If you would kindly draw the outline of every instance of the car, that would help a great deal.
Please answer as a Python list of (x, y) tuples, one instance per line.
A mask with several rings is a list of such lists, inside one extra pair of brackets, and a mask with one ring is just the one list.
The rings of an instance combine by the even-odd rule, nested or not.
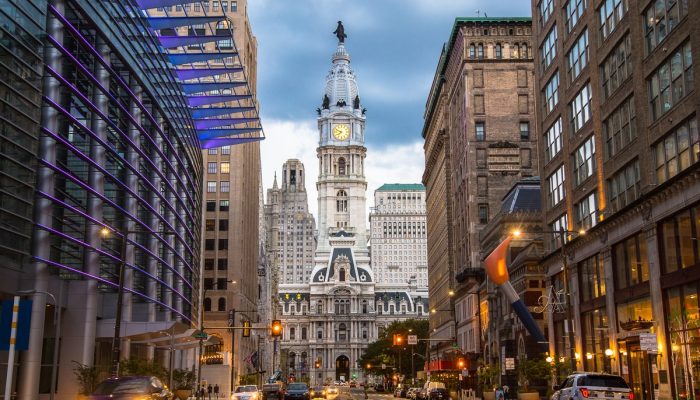
[(608, 400), (634, 400), (634, 394), (625, 380), (618, 375), (599, 373), (580, 372), (569, 375), (563, 383), (557, 387), (550, 400), (578, 400), (592, 398)]
[(231, 400), (260, 400), (261, 395), (256, 385), (242, 385), (240, 386), (236, 386), (231, 396)]
[(421, 390), (419, 398), (421, 400), (450, 400), (449, 392), (443, 382), (430, 381), (425, 383), (424, 388)]
[(316, 386), (318, 387), (314, 387), (309, 391), (310, 399), (326, 399), (326, 390), (325, 388), (321, 386)]
[(404, 398), (406, 397), (407, 389), (405, 386), (399, 385), (394, 391), (393, 396), (396, 397), (400, 398)]
[(340, 392), (338, 387), (336, 386), (331, 386), (326, 389), (326, 399), (329, 400), (333, 400), (338, 396)]
[(92, 400), (118, 399), (123, 400), (140, 400), (145, 398), (173, 400), (173, 393), (168, 390), (159, 378), (152, 376), (124, 376), (126, 377), (110, 378), (105, 380), (98, 384), (92, 394), (87, 397)]
[(413, 388), (409, 388), (406, 395), (407, 398), (412, 400), (416, 400), (416, 396), (421, 389), (420, 388), (412, 387)]
[(284, 396), (284, 400), (310, 400), (309, 395), (309, 388), (307, 384), (302, 382), (296, 382), (288, 384), (286, 392)]

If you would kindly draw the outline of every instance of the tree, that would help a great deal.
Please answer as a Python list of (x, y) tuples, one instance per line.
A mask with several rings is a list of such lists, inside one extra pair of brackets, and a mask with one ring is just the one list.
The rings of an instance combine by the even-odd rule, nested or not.
[[(409, 319), (409, 320), (393, 322), (381, 333), (377, 341), (370, 343), (365, 352), (360, 359), (361, 367), (376, 374), (388, 375), (392, 373), (394, 368), (397, 372), (411, 377), (412, 371), (411, 359), (413, 352), (422, 356), (426, 353), (426, 342), (419, 340), (429, 338), (429, 324), (427, 320), (423, 320)], [(392, 339), (394, 334), (400, 334), (404, 337), (411, 335), (416, 335), (419, 339), (418, 344), (413, 346), (406, 344), (402, 346), (392, 346)], [(423, 365), (423, 359), (415, 355), (414, 365), (416, 371), (421, 370)], [(381, 369), (382, 364), (387, 366), (386, 370)]]
[(518, 367), (519, 385), (524, 388), (521, 392), (525, 393), (530, 391), (529, 385), (533, 384), (537, 384), (550, 378), (552, 371), (552, 366), (542, 357), (537, 357), (528, 359), (520, 360)]
[(83, 364), (73, 360), (73, 362), (75, 365), (73, 369), (74, 374), (78, 382), (80, 389), (80, 394), (87, 395), (91, 394), (94, 390), (97, 384), (98, 371), (96, 367)]
[(156, 362), (150, 361), (143, 359), (134, 357), (121, 361), (120, 367), (122, 375), (145, 376), (157, 376), (162, 382), (167, 382), (169, 378), (169, 371)]

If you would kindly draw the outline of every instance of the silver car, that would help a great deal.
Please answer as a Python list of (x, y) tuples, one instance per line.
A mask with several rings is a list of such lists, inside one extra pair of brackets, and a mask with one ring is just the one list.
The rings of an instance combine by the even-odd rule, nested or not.
[(616, 375), (597, 373), (590, 373), (583, 372), (570, 375), (567, 378), (556, 390), (550, 400), (584, 400), (588, 399), (605, 400), (634, 400), (634, 395), (630, 388), (623, 378)]

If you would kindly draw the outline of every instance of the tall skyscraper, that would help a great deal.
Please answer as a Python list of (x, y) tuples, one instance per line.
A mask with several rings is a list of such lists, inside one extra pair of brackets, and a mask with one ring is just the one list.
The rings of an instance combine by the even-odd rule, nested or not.
[[(478, 319), (474, 317), (479, 299), (479, 283), (484, 277), (481, 262), (484, 256), (480, 244), (480, 232), (492, 217), (499, 211), (503, 198), (518, 180), (537, 174), (536, 137), (531, 132), (534, 114), (534, 86), (530, 18), (457, 18), (438, 64), (426, 109), (424, 130), (426, 167), (423, 179), (427, 189), (428, 251), (429, 281), (431, 308), (448, 309), (431, 315), (432, 337), (442, 339), (457, 338), (463, 352), (470, 348), (469, 360), (476, 361), (480, 353), (473, 350), (481, 347)], [(452, 362), (456, 355), (447, 342), (438, 345), (433, 357)], [(466, 368), (475, 374), (478, 364), (471, 361)]]
[(416, 288), (423, 288), (427, 290), (428, 285), (427, 264), (427, 247), (425, 205), (425, 187), (421, 184), (384, 184), (374, 192), (374, 206), (370, 213), (371, 266), (378, 284), (392, 286), (410, 285)]
[[(303, 282), (279, 284), (279, 312), (284, 328), (281, 344), (283, 365), (279, 366), (285, 375), (299, 379), (307, 378), (313, 383), (337, 380), (363, 379), (361, 367), (357, 363), (367, 345), (377, 339), (379, 331), (392, 322), (427, 314), (427, 292), (410, 292), (408, 288), (380, 290), (370, 264), (366, 218), (365, 137), (365, 118), (355, 74), (350, 65), (350, 56), (346, 50), (343, 36), (339, 34), (339, 40), (326, 81), (318, 118), (319, 144), (317, 151), (320, 169), (316, 184), (318, 189), (318, 241), (314, 257), (314, 265), (309, 279)], [(320, 362), (320, 368), (314, 368), (315, 362)]]
[(299, 160), (292, 159), (286, 161), (282, 167), (282, 184), (279, 188), (276, 175), (272, 188), (267, 190), (267, 202), (265, 206), (265, 216), (267, 231), (267, 252), (271, 260), (271, 268), (276, 270), (276, 284), (284, 284), (305, 283), (309, 281), (314, 263), (314, 252), (316, 247), (315, 234), (315, 220), (313, 216), (308, 210), (308, 199), (305, 185), (306, 177), (304, 166)]
[(549, 286), (560, 292), (565, 311), (549, 310), (550, 353), (574, 359), (578, 369), (589, 371), (609, 371), (624, 376), (638, 400), (696, 397), (700, 392), (700, 376), (695, 372), (697, 363), (697, 299), (700, 294), (700, 252), (697, 233), (700, 228), (700, 140), (698, 130), (699, 93), (695, 88), (698, 75), (692, 63), (700, 58), (699, 2), (684, 0), (626, 1), (541, 0), (532, 2), (538, 98), (537, 116), (543, 196), (544, 225), (546, 230), (544, 265)]
[[(235, 325), (240, 326), (245, 320), (257, 322), (258, 266), (260, 261), (259, 222), (259, 205), (261, 166), (259, 141), (231, 146), (215, 147), (202, 151), (204, 171), (204, 201), (206, 206), (202, 216), (204, 246), (203, 261), (203, 286), (207, 296), (203, 299), (205, 326), (226, 326), (230, 311), (235, 310)], [(247, 0), (229, 1), (210, 0), (160, 8), (161, 14), (173, 17), (203, 18), (201, 23), (173, 30), (167, 34), (197, 36), (205, 33), (226, 36), (233, 34), (233, 40), (227, 39), (200, 45), (222, 51), (237, 51), (240, 65), (231, 65), (230, 60), (216, 59), (193, 63), (192, 68), (237, 68), (236, 76), (247, 79), (252, 99), (240, 102), (235, 88), (222, 88), (219, 93), (225, 101), (226, 96), (232, 99), (215, 105), (223, 111), (234, 108), (244, 117), (250, 117), (256, 107), (257, 67), (257, 44), (247, 13)], [(236, 336), (233, 363), (232, 380), (238, 383), (238, 376), (254, 372), (253, 366), (243, 360), (257, 350), (256, 337), (242, 338), (239, 331), (213, 330), (223, 341), (222, 349), (212, 345), (203, 374), (204, 379), (210, 373), (217, 376), (223, 373), (214, 371), (231, 367), (230, 362), (232, 336)], [(207, 24), (206, 16), (224, 15), (227, 19)], [(244, 134), (245, 128), (218, 128), (223, 122), (210, 128), (231, 130)], [(212, 76), (206, 80), (215, 83), (217, 78)], [(228, 356), (216, 357), (222, 353)]]

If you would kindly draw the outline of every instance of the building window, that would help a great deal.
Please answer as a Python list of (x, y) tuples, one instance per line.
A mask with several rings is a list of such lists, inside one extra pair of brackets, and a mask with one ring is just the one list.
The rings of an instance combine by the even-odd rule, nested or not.
[(583, 142), (580, 147), (577, 148), (573, 156), (573, 168), (574, 188), (585, 181), (588, 177), (592, 176), (596, 168), (595, 159), (595, 146), (594, 137), (591, 136)]
[(322, 339), (323, 337), (323, 331), (321, 330), (317, 330), (317, 339)]
[(671, 345), (667, 348), (673, 361), (672, 372), (672, 385), (677, 398), (697, 398), (697, 391), (700, 386), (700, 378), (697, 373), (697, 355), (700, 350), (700, 344), (696, 338), (700, 335), (700, 330), (698, 326), (698, 316), (697, 311), (700, 305), (698, 301), (699, 294), (697, 282), (671, 288), (666, 291), (666, 305), (665, 310), (668, 329), (667, 338)]
[(306, 327), (302, 327), (301, 330), (301, 339), (303, 340), (307, 340), (307, 329)]
[(549, 32), (545, 38), (540, 48), (541, 59), (540, 60), (543, 71), (547, 69), (552, 63), (556, 55), (557, 32), (556, 25), (554, 25)]
[(569, 237), (566, 231), (568, 231), (568, 215), (565, 213), (553, 221), (550, 225), (550, 244), (552, 248), (558, 248), (561, 244), (562, 238), (565, 243), (569, 241)]
[(228, 248), (228, 239), (219, 239), (218, 242), (218, 250), (227, 250)]
[(684, 170), (693, 164), (697, 163), (700, 156), (700, 145), (698, 135), (698, 127), (697, 120), (694, 116), (692, 119), (683, 123), (677, 127), (664, 138), (653, 146), (656, 162), (656, 169), (657, 183), (662, 183)]
[(228, 162), (222, 162), (220, 165), (220, 172), (224, 174), (226, 174), (230, 173), (230, 163)]
[(602, 124), (603, 132), (603, 136), (606, 144), (605, 149), (605, 158), (606, 160), (614, 156), (623, 149), (637, 137), (635, 114), (634, 97), (631, 97), (626, 100), (605, 119)]
[(207, 219), (205, 222), (205, 227), (206, 231), (213, 231), (215, 230), (216, 220), (212, 219)]
[(207, 168), (207, 172), (210, 174), (216, 174), (217, 170), (217, 163), (215, 162), (209, 162)]
[(214, 286), (214, 282), (213, 278), (205, 278), (203, 281), (204, 289), (209, 290), (213, 290)]
[(207, 192), (210, 193), (215, 193), (216, 191), (217, 186), (217, 182), (213, 181), (208, 181), (207, 184)]
[(228, 1), (221, 1), (221, 3), (222, 11), (227, 12), (228, 10)]
[(586, 196), (580, 202), (576, 204), (574, 209), (575, 215), (575, 222), (580, 229), (587, 230), (596, 225), (598, 220), (598, 215), (597, 196), (595, 191)]
[(495, 58), (498, 59), (502, 59), (502, 48), (500, 43), (496, 43), (495, 48)]
[(568, 70), (569, 82), (573, 82), (581, 73), (583, 69), (587, 66), (588, 60), (588, 34), (587, 30), (585, 30), (578, 38), (571, 48), (567, 55), (568, 65)]
[(479, 222), (480, 224), (484, 224), (488, 223), (488, 204), (479, 204), (478, 207)]
[(619, 43), (606, 58), (600, 68), (602, 79), (603, 98), (606, 99), (631, 76), (632, 72), (631, 55), (631, 41), (629, 33)]
[(207, 270), (213, 270), (214, 266), (214, 259), (205, 259), (204, 264), (204, 269)]
[(600, 37), (604, 40), (614, 31), (623, 17), (624, 17), (628, 10), (628, 0), (605, 0), (600, 7), (598, 11), (600, 24)]
[(540, 26), (544, 26), (544, 25), (549, 19), (553, 11), (554, 7), (553, 0), (541, 0), (538, 6), (539, 12), (540, 22)]
[(606, 365), (608, 361), (605, 360), (605, 351), (609, 346), (608, 329), (609, 331), (608, 320), (605, 307), (586, 312), (581, 314), (581, 319), (583, 338), (583, 363), (585, 371), (602, 371), (607, 369)]
[(220, 200), (219, 210), (222, 211), (229, 211), (229, 200)]
[(230, 146), (222, 146), (221, 149), (221, 154), (224, 155), (229, 155), (230, 153)]
[(554, 206), (558, 204), (564, 199), (565, 193), (564, 187), (565, 175), (565, 168), (562, 164), (554, 173), (547, 178), (548, 185), (549, 191), (549, 205), (550, 207)]
[(520, 128), (520, 140), (523, 141), (528, 141), (530, 138), (530, 126), (529, 122), (520, 122), (519, 126)]
[(220, 221), (219, 219), (218, 230), (221, 231), (228, 231), (229, 229), (229, 223), (228, 219), (221, 219)]
[(218, 299), (218, 304), (217, 311), (226, 311), (226, 299), (222, 297)]
[(477, 114), (484, 114), (485, 112), (484, 95), (474, 95), (474, 113)]
[(215, 239), (205, 239), (205, 250), (214, 250), (215, 248)]
[(608, 191), (607, 197), (609, 206), (612, 212), (618, 211), (638, 198), (640, 191), (640, 184), (639, 161), (635, 159), (633, 162), (622, 168), (609, 179), (607, 183)]
[(596, 254), (595, 256), (587, 258), (579, 263), (579, 282), (581, 289), (580, 291), (581, 301), (584, 302), (590, 301), (597, 298), (605, 296), (606, 292), (605, 280), (604, 263), (601, 254)]
[(484, 141), (485, 139), (485, 122), (476, 122), (475, 125), (475, 137), (476, 141)]
[(237, 12), (237, 1), (231, 1), (231, 10), (229, 11), (233, 12)]
[(228, 193), (230, 188), (229, 183), (228, 181), (221, 181), (220, 184), (220, 192), (223, 193)]
[(483, 59), (484, 57), (484, 47), (482, 43), (479, 43), (477, 47), (477, 56), (479, 59)]
[(336, 211), (339, 212), (347, 212), (347, 193), (343, 190), (339, 190), (337, 193), (336, 207)]
[(211, 212), (216, 211), (216, 201), (207, 201), (206, 204), (206, 210), (207, 212)]
[(209, 148), (208, 151), (208, 155), (216, 155), (217, 153), (217, 148)]
[(562, 147), (562, 137), (561, 116), (552, 125), (545, 134), (545, 140), (546, 144), (545, 153), (545, 157), (547, 162), (553, 158), (561, 151)]
[[(295, 329), (294, 327), (290, 327), (289, 330), (289, 339), (291, 340), (295, 340)], [(289, 357), (291, 358), (291, 365), (293, 369), (294, 364), (293, 357)]]
[(577, 23), (587, 6), (587, 0), (570, 0), (566, 3), (565, 10), (565, 21), (567, 34), (571, 32), (574, 27)]
[(547, 115), (553, 111), (558, 102), (559, 74), (559, 72), (557, 71), (546, 84), (544, 93), (545, 101), (544, 100), (545, 108), (545, 115)]
[(678, 25), (680, 20), (686, 16), (688, 11), (688, 0), (656, 0), (649, 6), (645, 12), (645, 32), (647, 52), (651, 52), (655, 47), (665, 39), (674, 28)]
[(219, 1), (213, 1), (213, 4), (212, 11), (218, 11), (219, 9)]
[(341, 157), (338, 161), (338, 172), (340, 176), (345, 175), (346, 169), (346, 164), (345, 159)]
[(204, 299), (204, 311), (211, 311), (211, 299), (207, 297), (207, 298)]
[(623, 289), (645, 282), (649, 281), (649, 268), (647, 256), (647, 251), (646, 240), (643, 233), (641, 233), (617, 243), (612, 246), (613, 265), (615, 269), (615, 283), (616, 289)]
[(671, 107), (683, 98), (692, 90), (694, 85), (691, 46), (689, 42), (676, 50), (651, 76), (649, 80), (650, 103), (651, 109), (652, 119), (655, 120), (671, 109)]
[(474, 44), (470, 44), (469, 47), (469, 58), (471, 59), (475, 59), (476, 49)]
[(665, 220), (660, 224), (658, 233), (661, 237), (662, 249), (660, 256), (664, 272), (668, 273), (694, 266), (697, 266), (700, 262), (698, 258), (698, 243), (697, 236), (700, 231), (700, 206), (696, 205), (695, 207), (683, 211), (670, 218)]
[(579, 131), (585, 123), (589, 121), (591, 117), (591, 96), (590, 83), (589, 83), (579, 91), (569, 105), (570, 117), (572, 129), (574, 133)]
[(227, 270), (228, 268), (228, 261), (226, 258), (222, 258), (217, 260), (217, 270)]
[(480, 196), (488, 196), (488, 177), (486, 176), (477, 176), (477, 195)]

